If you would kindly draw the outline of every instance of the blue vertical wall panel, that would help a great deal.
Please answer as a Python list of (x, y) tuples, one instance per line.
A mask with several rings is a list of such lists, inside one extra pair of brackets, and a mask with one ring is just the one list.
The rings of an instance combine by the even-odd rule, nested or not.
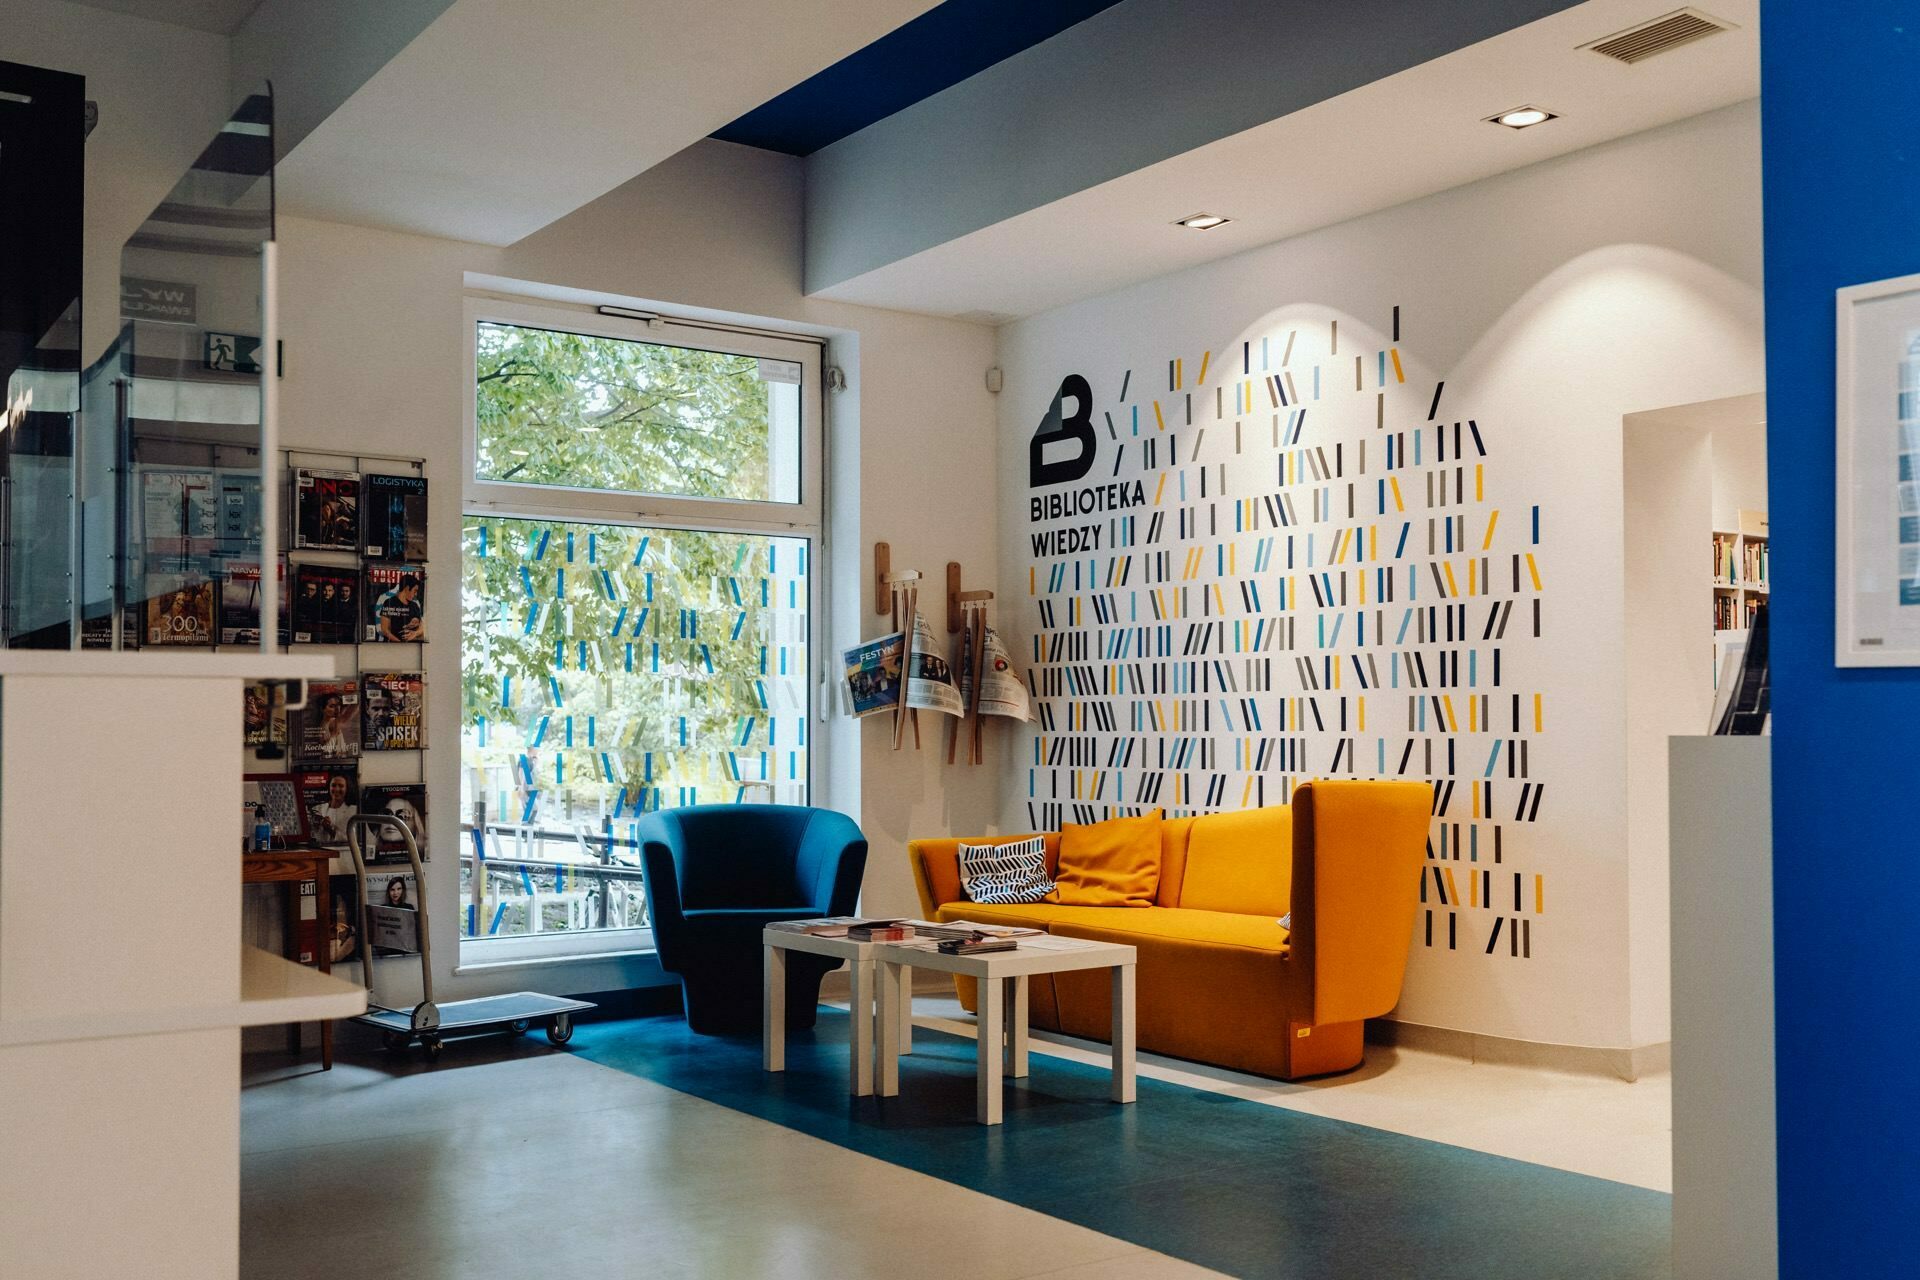
[(1774, 579), (1774, 847), (1781, 1264), (1783, 1277), (1911, 1277), (1920, 1272), (1920, 1097), (1915, 1082), (1920, 1050), (1920, 784), (1920, 669), (1867, 671), (1835, 668), (1834, 289), (1920, 270), (1920, 4), (1912, 0), (1762, 0), (1762, 78), (1769, 479)]

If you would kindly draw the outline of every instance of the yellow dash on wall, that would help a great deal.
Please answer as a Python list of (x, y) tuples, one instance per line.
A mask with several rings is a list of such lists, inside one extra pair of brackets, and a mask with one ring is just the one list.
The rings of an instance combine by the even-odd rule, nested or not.
[(1204, 384), (1210, 360), (1210, 351), (1203, 353), (1203, 358), (1196, 379), (1196, 388)]
[(1405, 510), (1400, 488), (1397, 481), (1397, 477), (1390, 477), (1390, 485), (1394, 500), (1396, 511), (1401, 512)]
[(1240, 808), (1245, 809), (1252, 807), (1252, 795), (1254, 778), (1250, 776), (1246, 779)]
[(1377, 535), (1378, 529), (1377, 525), (1370, 525), (1368, 529), (1368, 549), (1367, 558), (1371, 561), (1378, 561)]
[[(1469, 709), (1469, 733), (1478, 733), (1478, 719), (1477, 715), (1478, 701), (1475, 697), (1468, 697), (1467, 702)], [(1476, 809), (1477, 807), (1477, 795), (1476, 797)]]
[(1157, 399), (1153, 401), (1153, 406), (1158, 430), (1165, 432), (1165, 423), (1160, 404)]
[(1469, 581), (1468, 588), (1468, 595), (1473, 596), (1479, 594), (1477, 583), (1477, 561), (1469, 556), (1467, 560)]
[(1471, 817), (1476, 820), (1482, 818), (1481, 807), (1481, 790), (1477, 784), (1470, 787), (1472, 798), (1472, 808)]
[(1367, 578), (1364, 571), (1357, 570), (1356, 575), (1358, 591), (1358, 604), (1364, 607), (1367, 603)]
[(1365, 733), (1366, 728), (1366, 697), (1363, 695), (1356, 699), (1357, 705), (1357, 732)]
[(1538, 591), (1542, 590), (1541, 578), (1533, 553), (1526, 553), (1526, 560), (1534, 590)]
[(1543, 714), (1543, 694), (1536, 692), (1533, 698), (1534, 730), (1537, 733), (1543, 732), (1544, 723)]
[(1447, 889), (1447, 895), (1450, 902), (1457, 904), (1459, 897), (1452, 866), (1442, 867)]
[(1535, 874), (1534, 894), (1535, 902), (1534, 908), (1537, 915), (1544, 913), (1544, 874)]
[(1175, 389), (1182, 389), (1184, 380), (1183, 377), (1183, 361), (1176, 357), (1175, 364)]
[(1468, 876), (1469, 888), (1469, 907), (1479, 907), (1479, 902), (1478, 890), (1480, 877), (1470, 872)]
[(1154, 501), (1155, 506), (1161, 505), (1167, 477), (1167, 472), (1162, 472), (1157, 483)]
[(1037, 567), (1030, 565), (1029, 574), (1029, 596), (1037, 594)]
[(1450, 562), (1442, 562), (1442, 566), (1447, 583), (1449, 597), (1459, 596), (1459, 591), (1456, 578)]
[(1389, 353), (1397, 383), (1404, 383), (1405, 378), (1397, 348), (1390, 348)]
[(1457, 717), (1450, 695), (1442, 695), (1442, 701), (1448, 730), (1454, 732), (1458, 731)]
[(1492, 544), (1500, 510), (1494, 509), (1490, 515), (1483, 543), (1483, 550), (1490, 550)]
[(1476, 502), (1484, 501), (1483, 470), (1483, 464), (1475, 464), (1475, 484)]

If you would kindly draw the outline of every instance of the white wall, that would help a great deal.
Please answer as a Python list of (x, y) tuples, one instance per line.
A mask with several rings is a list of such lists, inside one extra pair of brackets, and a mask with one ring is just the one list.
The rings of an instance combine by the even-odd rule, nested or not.
[[(880, 629), (868, 615), (846, 616), (847, 590), (867, 580), (871, 541), (891, 539), (897, 565), (961, 559), (984, 578), (995, 564), (995, 525), (977, 514), (993, 507), (993, 471), (952, 467), (947, 459), (985, 453), (993, 418), (982, 375), (992, 358), (991, 332), (978, 326), (844, 306), (811, 304), (798, 296), (797, 167), (788, 157), (707, 142), (531, 238), (505, 250), (294, 218), (280, 221), (288, 372), (282, 392), (283, 436), (290, 442), (331, 449), (418, 453), (436, 490), (429, 561), (457, 565), (460, 523), (452, 517), (462, 449), (463, 285), (468, 273), (596, 292), (637, 304), (779, 321), (831, 336), (829, 360), (848, 366), (850, 388), (830, 400), (832, 468), (842, 474), (849, 456), (857, 466), (856, 509), (835, 512), (828, 589), (841, 606), (822, 633), (830, 653)], [(933, 749), (895, 758), (878, 727), (837, 719), (824, 726), (836, 770), (821, 801), (854, 813), (871, 842), (864, 903), (871, 912), (907, 911), (914, 903), (903, 843), (919, 833), (986, 827), (995, 814), (992, 773), (947, 768)], [(458, 847), (458, 646), (428, 644), (430, 844), (442, 852)], [(648, 977), (651, 965), (631, 962), (476, 975), (447, 985), (448, 996), (525, 985), (575, 990), (606, 989)], [(457, 865), (443, 853), (429, 872), (437, 936), (450, 941), (457, 933)], [(412, 781), (413, 761), (404, 754), (362, 759), (362, 782)], [(458, 597), (444, 589), (429, 595), (429, 635), (458, 635)], [(457, 949), (443, 941), (437, 968), (451, 970)], [(928, 484), (937, 473), (943, 501), (930, 502)]]
[[(1503, 580), (1509, 554), (1534, 553), (1542, 573), (1542, 638), (1509, 632), (1503, 688), (1544, 694), (1545, 730), (1529, 739), (1533, 780), (1547, 785), (1537, 823), (1505, 823), (1504, 869), (1544, 878), (1544, 913), (1531, 911), (1531, 959), (1483, 952), (1495, 912), (1459, 908), (1460, 948), (1414, 946), (1399, 1020), (1535, 1041), (1618, 1048), (1633, 1044), (1629, 971), (1623, 562), (1622, 415), (1634, 411), (1755, 391), (1762, 386), (1757, 108), (1746, 103), (1025, 320), (1001, 329), (1002, 583), (1023, 588), (1033, 552), (1027, 511), (1027, 443), (1065, 373), (1082, 372), (1094, 383), (1096, 425), (1109, 409), (1127, 431), (1118, 384), (1130, 369), (1132, 403), (1150, 395), (1177, 407), (1182, 392), (1168, 393), (1168, 361), (1182, 357), (1188, 388), (1206, 351), (1219, 378), (1238, 379), (1240, 343), (1300, 331), (1298, 366), (1325, 365), (1333, 392), (1309, 406), (1310, 444), (1383, 447), (1373, 422), (1372, 369), (1364, 401), (1336, 394), (1350, 354), (1388, 348), (1393, 307), (1400, 306), (1406, 380), (1389, 394), (1389, 430), (1424, 429), (1436, 380), (1446, 380), (1440, 420), (1475, 419), (1486, 439), (1486, 501), (1430, 511), (1410, 493), (1407, 519), (1465, 513), (1476, 547), (1491, 507), (1504, 512), (1493, 552)], [(1196, 398), (1195, 427), (1207, 427), (1201, 463), (1238, 498), (1277, 491), (1266, 409), (1245, 417), (1255, 444), (1237, 458), (1208, 386)], [(1479, 778), (1491, 737), (1463, 732), (1453, 820), (1470, 825), (1465, 784)], [(1251, 565), (1251, 536), (1232, 536), (1231, 506), (1220, 504), (1226, 532), (1189, 541), (1210, 550), (1199, 582), (1213, 581), (1212, 545), (1233, 542), (1240, 565)], [(1403, 690), (1369, 698), (1396, 750), (1407, 735)], [(1007, 822), (1023, 825), (1029, 770), (1018, 762), (1004, 770)], [(1308, 776), (1329, 770), (1337, 734), (1308, 733)], [(1290, 653), (1282, 653), (1268, 705), (1301, 692)], [(1194, 430), (1173, 422), (1183, 472), (1197, 489)], [(1312, 607), (1296, 611), (1300, 652), (1316, 657)], [(1228, 807), (1237, 807), (1245, 775), (1226, 762)], [(1007, 615), (1024, 646), (1039, 613)], [(1520, 782), (1496, 781), (1496, 806), (1513, 806)], [(1502, 590), (1520, 620), (1535, 594)], [(1097, 477), (1105, 480), (1113, 448), (1103, 430)], [(1537, 546), (1524, 526), (1535, 503), (1543, 520)], [(1377, 451), (1365, 477), (1365, 503), (1381, 473)], [(1329, 354), (1332, 321), (1339, 320), (1341, 356)], [(1138, 475), (1138, 453), (1127, 453), (1120, 476)], [(1371, 773), (1372, 743), (1363, 739), (1361, 774)], [(1338, 523), (1305, 523), (1329, 539)], [(1489, 602), (1471, 601), (1476, 628)], [(1306, 505), (1310, 485), (1287, 490)]]
[(1634, 1044), (1662, 1043), (1670, 1036), (1669, 790), (1667, 744), (1671, 735), (1703, 732), (1711, 712), (1713, 643), (1706, 564), (1714, 473), (1712, 435), (1630, 415), (1624, 426), (1625, 569), (1632, 587), (1626, 600), (1628, 919)]
[[(447, 583), (460, 554), (457, 503), (463, 412), (462, 297), (469, 275), (588, 291), (686, 314), (721, 314), (828, 336), (830, 361), (844, 365), (850, 386), (828, 404), (834, 491), (825, 585), (834, 606), (823, 636), (827, 654), (878, 632), (877, 620), (859, 609), (873, 539), (892, 541), (895, 565), (921, 567), (936, 581), (948, 558), (967, 565), (969, 584), (992, 588), (997, 555), (991, 444), (994, 412), (983, 374), (993, 360), (993, 332), (981, 326), (805, 299), (801, 294), (801, 165), (789, 157), (721, 143), (702, 143), (515, 246), (500, 249), (282, 216), (282, 329), (288, 367), (282, 386), (282, 438), (290, 447), (422, 455), (435, 494), (429, 553)], [(96, 350), (117, 328), (118, 248), (212, 136), (229, 111), (226, 40), (51, 0), (0, 0), (6, 58), (86, 74), (102, 115), (88, 154), (88, 333)], [(917, 834), (990, 828), (997, 811), (993, 770), (948, 768), (935, 748), (896, 758), (879, 727), (835, 719), (822, 727), (831, 790), (815, 800), (853, 813), (871, 841), (864, 905), (873, 912), (907, 912), (915, 902), (903, 844)], [(441, 852), (429, 868), (441, 998), (528, 986), (569, 991), (608, 989), (658, 976), (650, 962), (584, 963), (456, 977), (458, 804), (458, 605), (453, 591), (430, 593), (428, 646), (430, 845)], [(363, 760), (363, 782), (414, 781), (417, 764), (407, 752)]]

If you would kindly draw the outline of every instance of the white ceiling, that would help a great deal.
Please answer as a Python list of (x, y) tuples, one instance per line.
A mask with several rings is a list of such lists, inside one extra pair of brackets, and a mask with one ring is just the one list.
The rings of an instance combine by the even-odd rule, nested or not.
[(571, 0), (563, 5), (515, 0), (458, 0), (297, 146), (276, 171), (280, 207), (295, 214), (501, 245), (514, 242), (637, 175), (931, 7), (934, 0)]
[[(1629, 67), (1578, 47), (1669, 11), (1668, 0), (1591, 0), (1550, 17), (843, 282), (816, 295), (840, 301), (996, 321), (1034, 313), (1757, 96), (1758, 86), (1758, 0), (1709, 0), (1704, 10), (1739, 27)], [(1485, 123), (1484, 117), (1530, 102), (1560, 113), (1562, 118), (1522, 132)], [(1232, 224), (1206, 233), (1174, 227), (1172, 221), (1202, 210), (1231, 216)], [(1206, 57), (1184, 57), (1192, 75), (1208, 75)]]
[(77, 0), (87, 6), (222, 35), (232, 35), (246, 18), (259, 6), (262, 0)]

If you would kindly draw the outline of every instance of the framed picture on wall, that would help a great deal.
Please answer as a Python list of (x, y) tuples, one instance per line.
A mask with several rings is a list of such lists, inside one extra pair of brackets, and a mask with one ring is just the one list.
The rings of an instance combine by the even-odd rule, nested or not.
[(1836, 444), (1837, 455), (1836, 604), (1836, 664), (1840, 666), (1920, 666), (1920, 275), (1911, 275), (1837, 290)]

